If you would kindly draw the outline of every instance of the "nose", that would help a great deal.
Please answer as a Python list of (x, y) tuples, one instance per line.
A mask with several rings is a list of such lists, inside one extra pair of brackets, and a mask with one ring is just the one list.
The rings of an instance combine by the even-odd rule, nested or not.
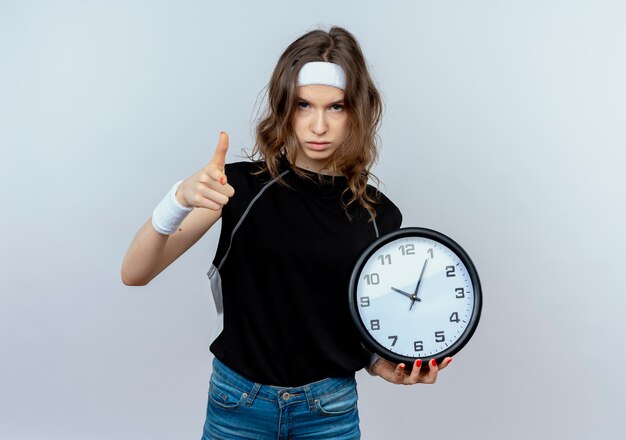
[(323, 135), (328, 129), (328, 124), (327, 124), (325, 112), (323, 110), (316, 112), (312, 115), (311, 127), (311, 131), (317, 135)]

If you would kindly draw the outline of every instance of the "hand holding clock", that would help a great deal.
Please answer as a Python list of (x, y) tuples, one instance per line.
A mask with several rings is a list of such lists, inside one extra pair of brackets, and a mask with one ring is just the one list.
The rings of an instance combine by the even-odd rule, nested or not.
[(404, 363), (396, 364), (381, 358), (380, 358), (371, 366), (371, 373), (381, 377), (389, 382), (397, 384), (410, 385), (419, 383), (430, 384), (434, 384), (437, 379), (439, 371), (447, 367), (453, 359), (447, 356), (438, 366), (434, 358), (429, 362), (427, 367), (423, 366), (421, 360), (416, 360), (412, 370), (409, 374), (405, 371), (405, 367)]

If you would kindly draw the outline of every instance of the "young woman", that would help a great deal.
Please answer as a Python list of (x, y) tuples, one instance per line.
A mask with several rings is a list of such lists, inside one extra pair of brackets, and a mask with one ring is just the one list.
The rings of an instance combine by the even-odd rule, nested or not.
[(295, 40), (280, 57), (269, 84), (267, 112), (259, 123), (251, 161), (225, 164), (229, 136), (221, 132), (213, 159), (198, 172), (175, 184), (138, 233), (128, 251), (121, 271), (125, 285), (145, 285), (189, 248), (221, 218), (221, 233), (213, 264), (208, 273), (218, 314), (218, 324), (209, 349), (214, 355), (203, 439), (249, 438), (254, 439), (289, 438), (360, 439), (355, 372), (365, 367), (369, 373), (398, 384), (435, 383), (438, 372), (449, 364), (451, 357), (437, 365), (433, 360), (426, 367), (417, 362), (412, 369), (377, 358), (364, 350), (349, 316), (347, 293), (350, 271), (361, 250), (375, 238), (400, 227), (402, 218), (397, 206), (368, 183), (371, 168), (377, 156), (376, 135), (382, 112), (381, 99), (370, 77), (361, 49), (352, 34), (335, 26), (330, 31), (314, 30)]

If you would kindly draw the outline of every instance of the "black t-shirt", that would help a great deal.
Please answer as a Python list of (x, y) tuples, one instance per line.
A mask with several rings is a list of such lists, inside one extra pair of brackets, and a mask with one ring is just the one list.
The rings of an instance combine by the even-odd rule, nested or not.
[[(349, 374), (364, 367), (370, 358), (362, 346), (348, 309), (348, 286), (352, 268), (361, 251), (376, 237), (400, 228), (402, 218), (400, 211), (387, 197), (378, 192), (377, 217), (375, 223), (370, 221), (370, 214), (357, 203), (351, 205), (349, 220), (341, 203), (341, 194), (348, 184), (345, 177), (325, 177), (321, 184), (317, 174), (306, 172), (311, 179), (298, 176), (287, 162), (283, 161), (281, 175), (286, 185), (272, 179), (268, 173), (253, 175), (260, 167), (251, 161), (226, 164), (225, 171), (229, 181), (236, 193), (223, 208), (220, 240), (209, 276), (218, 314), (218, 326), (209, 350), (228, 366), (253, 381), (269, 385), (296, 386), (330, 377)], [(376, 194), (375, 188), (368, 186), (369, 194)]]

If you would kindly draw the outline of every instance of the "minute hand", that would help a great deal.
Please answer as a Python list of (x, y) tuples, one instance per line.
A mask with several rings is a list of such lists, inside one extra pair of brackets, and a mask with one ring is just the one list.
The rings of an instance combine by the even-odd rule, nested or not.
[(415, 302), (415, 300), (417, 300), (422, 301), (417, 296), (420, 284), (426, 267), (429, 260), (427, 259), (426, 259), (423, 265), (417, 284), (414, 293), (414, 298), (411, 303), (410, 310), (411, 310)]

